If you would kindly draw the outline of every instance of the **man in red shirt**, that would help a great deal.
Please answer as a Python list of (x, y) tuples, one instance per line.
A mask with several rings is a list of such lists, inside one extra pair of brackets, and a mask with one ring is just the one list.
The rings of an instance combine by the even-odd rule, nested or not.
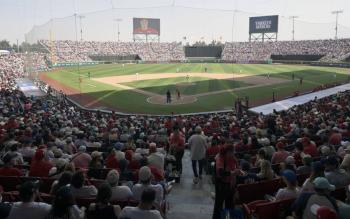
[(48, 177), (50, 169), (54, 166), (49, 162), (44, 159), (44, 154), (43, 150), (39, 149), (38, 149), (35, 154), (30, 167), (29, 176), (40, 177)]
[(22, 176), (23, 174), (21, 170), (17, 168), (13, 167), (14, 162), (14, 158), (17, 156), (15, 154), (7, 153), (3, 158), (4, 167), (0, 168), (0, 175), (3, 176)]
[(307, 137), (305, 137), (302, 139), (302, 143), (304, 147), (303, 153), (308, 154), (313, 157), (318, 157), (319, 155), (316, 145), (310, 141), (311, 140)]
[(179, 174), (183, 173), (182, 172), (182, 159), (184, 154), (185, 146), (185, 140), (183, 135), (180, 131), (178, 126), (174, 126), (173, 131), (169, 138), (170, 151), (172, 151), (175, 157), (176, 161), (176, 169)]
[(226, 145), (221, 148), (219, 153), (215, 160), (216, 168), (215, 197), (214, 211), (212, 219), (220, 219), (223, 205), (225, 202), (225, 209), (234, 209), (234, 197), (236, 181), (236, 176), (240, 174), (241, 170), (237, 168), (238, 164), (236, 159), (234, 156), (234, 149), (233, 145)]

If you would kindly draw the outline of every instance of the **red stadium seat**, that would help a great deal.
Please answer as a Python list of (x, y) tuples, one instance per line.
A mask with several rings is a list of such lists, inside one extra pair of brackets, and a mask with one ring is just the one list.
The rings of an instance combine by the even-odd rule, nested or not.
[(4, 191), (14, 191), (18, 190), (18, 188), (21, 183), (21, 181), (19, 177), (15, 176), (0, 176), (0, 185), (2, 186)]
[(255, 207), (255, 215), (260, 219), (285, 219), (289, 212), (289, 209), (291, 205), (294, 201), (296, 199), (286, 199), (284, 200), (276, 201), (272, 202), (257, 204)]
[(237, 186), (238, 196), (239, 194), (239, 200), (243, 203), (248, 203), (257, 200), (263, 200), (266, 194), (268, 194), (273, 195), (281, 186), (281, 181), (278, 177), (277, 179), (269, 180), (256, 183), (248, 184), (241, 184)]

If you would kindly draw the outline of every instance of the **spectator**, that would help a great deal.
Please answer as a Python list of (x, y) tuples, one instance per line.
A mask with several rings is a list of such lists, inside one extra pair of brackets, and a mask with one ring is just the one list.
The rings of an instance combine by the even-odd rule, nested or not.
[(344, 187), (350, 184), (350, 177), (346, 172), (345, 170), (341, 169), (338, 168), (339, 164), (336, 156), (330, 156), (326, 158), (325, 159), (325, 176), (331, 184), (335, 185), (337, 189), (338, 188)]
[(111, 186), (112, 193), (110, 201), (124, 201), (128, 200), (133, 197), (133, 194), (128, 186), (119, 186), (119, 175), (118, 171), (114, 170), (110, 170), (107, 175), (106, 179), (107, 183)]
[(69, 186), (64, 186), (60, 188), (59, 188), (55, 194), (55, 196), (52, 207), (46, 219), (64, 219), (68, 218), (73, 219), (83, 219), (84, 217), (84, 211), (79, 209), (75, 202), (73, 195)]
[(169, 140), (170, 149), (174, 155), (176, 160), (176, 169), (178, 174), (181, 174), (182, 172), (182, 159), (184, 154), (185, 146), (185, 140), (182, 133), (180, 131), (178, 126), (175, 126), (173, 129), (173, 133), (170, 135)]
[(272, 180), (275, 176), (275, 174), (271, 167), (271, 165), (269, 161), (267, 160), (262, 160), (264, 161), (260, 162), (260, 171), (257, 175), (257, 176), (259, 179), (260, 180)]
[[(206, 136), (203, 135), (201, 127), (197, 126), (195, 129), (195, 134), (190, 137), (188, 141), (189, 146), (191, 151), (192, 167), (195, 179), (193, 181), (196, 185), (199, 181), (199, 179), (202, 179), (202, 172), (204, 163), (204, 159), (206, 155), (207, 145), (207, 141)], [(197, 171), (197, 164), (198, 162), (199, 173), (199, 175)]]
[(19, 192), (19, 196), (21, 200), (20, 202), (15, 202), (12, 207), (12, 208), (8, 217), (8, 219), (34, 219), (32, 218), (39, 219), (44, 219), (48, 214), (51, 208), (51, 205), (45, 203), (39, 202), (35, 202), (35, 200), (38, 194), (38, 190), (39, 186), (38, 184), (32, 181), (28, 181), (24, 183), (20, 186)]
[(120, 219), (138, 219), (142, 218), (149, 219), (162, 219), (162, 217), (159, 211), (157, 210), (152, 210), (154, 202), (155, 202), (156, 198), (156, 192), (155, 190), (151, 188), (146, 188), (142, 193), (140, 203), (137, 207), (125, 207), (122, 211), (120, 215)]
[(339, 214), (339, 219), (345, 219), (350, 218), (350, 185), (345, 187), (346, 193), (346, 198), (345, 202), (337, 201), (338, 202)]
[(22, 176), (23, 174), (20, 169), (13, 167), (14, 161), (15, 163), (14, 159), (16, 158), (16, 155), (11, 153), (7, 153), (3, 158), (2, 161), (3, 159), (4, 166), (0, 168), (0, 176)]
[(85, 181), (85, 177), (83, 172), (82, 171), (78, 171), (72, 176), (71, 185), (71, 190), (74, 197), (77, 198), (93, 197), (97, 195), (97, 189), (92, 185), (84, 185)]
[(330, 192), (335, 190), (335, 186), (330, 184), (326, 178), (322, 177), (317, 177), (313, 182), (316, 193), (302, 193), (298, 199), (295, 202), (292, 207), (296, 216), (299, 218), (306, 219), (316, 219), (316, 217), (312, 212), (310, 207), (314, 204), (318, 204), (318, 205), (327, 207), (334, 210), (336, 212), (338, 212), (338, 208), (336, 202), (336, 200), (331, 197), (330, 196)]
[(271, 161), (273, 165), (274, 164), (284, 162), (287, 157), (289, 156), (289, 152), (285, 151), (284, 146), (285, 148), (285, 144), (282, 142), (278, 142), (276, 146), (278, 151), (273, 153)]
[(106, 160), (106, 168), (115, 169), (119, 169), (119, 164), (116, 154), (116, 150), (113, 148), (110, 153), (107, 157)]
[(140, 202), (142, 193), (145, 189), (150, 188), (154, 189), (156, 191), (156, 195), (155, 204), (158, 210), (159, 210), (163, 201), (163, 196), (164, 192), (163, 188), (160, 184), (152, 185), (151, 182), (152, 178), (152, 174), (150, 168), (146, 166), (143, 167), (139, 169), (139, 180), (140, 182), (134, 185), (132, 189), (134, 199)]
[(51, 189), (50, 194), (54, 194), (53, 195), (62, 187), (71, 185), (70, 184), (72, 179), (72, 173), (70, 172), (64, 172), (60, 177), (59, 179), (54, 181), (51, 186)]
[(235, 193), (235, 187), (236, 185), (235, 176), (240, 174), (241, 172), (237, 167), (237, 162), (234, 156), (234, 149), (233, 145), (225, 145), (221, 150), (219, 154), (216, 158), (216, 167), (215, 174), (216, 172), (215, 189), (215, 201), (214, 206), (213, 219), (221, 218), (222, 207), (225, 202), (225, 209), (234, 209), (234, 202), (233, 198)]
[(52, 164), (44, 159), (44, 151), (40, 149), (39, 148), (36, 152), (34, 157), (31, 163), (29, 172), (29, 176), (38, 177), (48, 177), (50, 169), (52, 168)]
[(90, 155), (87, 153), (86, 152), (86, 147), (84, 146), (80, 146), (78, 152), (72, 156), (71, 161), (72, 162), (73, 162), (76, 168), (88, 169), (90, 163), (92, 159)]
[(164, 154), (161, 153), (157, 151), (157, 148), (155, 143), (150, 143), (149, 150), (149, 156), (147, 157), (148, 163), (151, 166), (153, 166), (157, 168), (161, 171), (165, 170), (164, 169), (165, 158)]
[(87, 219), (117, 219), (121, 211), (121, 209), (119, 205), (111, 205), (110, 202), (112, 196), (112, 192), (111, 188), (108, 184), (104, 183), (105, 184), (100, 185), (98, 189), (98, 193), (96, 199), (96, 203), (91, 203), (87, 212)]
[(324, 177), (324, 168), (323, 164), (319, 161), (316, 161), (312, 163), (312, 168), (310, 177), (306, 179), (304, 183), (303, 184), (302, 189), (302, 193), (307, 192), (311, 192), (309, 193), (315, 192), (313, 182), (317, 177)]
[(276, 195), (276, 201), (286, 199), (296, 198), (298, 197), (300, 193), (300, 189), (297, 186), (297, 179), (296, 175), (293, 171), (289, 170), (284, 170), (281, 175), (283, 181), (286, 185), (286, 187), (284, 188), (279, 189)]
[(311, 156), (309, 155), (307, 155), (303, 157), (302, 161), (303, 165), (298, 167), (297, 166), (296, 173), (299, 174), (310, 174), (312, 170), (311, 163), (312, 165), (312, 161), (313, 161)]

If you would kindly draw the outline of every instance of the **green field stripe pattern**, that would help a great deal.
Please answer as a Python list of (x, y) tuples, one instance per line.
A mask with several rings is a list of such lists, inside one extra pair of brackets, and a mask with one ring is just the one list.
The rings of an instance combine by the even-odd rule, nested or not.
[[(47, 73), (48, 77), (58, 81), (70, 87), (89, 95), (104, 103), (126, 112), (146, 113), (153, 114), (188, 113), (228, 109), (232, 108), (235, 98), (248, 96), (251, 101), (270, 100), (274, 91), (277, 97), (282, 96), (291, 95), (296, 91), (302, 92), (311, 90), (323, 84), (350, 81), (350, 69), (340, 68), (294, 65), (284, 65), (274, 64), (270, 65), (258, 64), (231, 64), (215, 63), (211, 64), (201, 63), (177, 63), (175, 64), (112, 64), (88, 66), (79, 67), (69, 67), (53, 72)], [(147, 102), (147, 95), (88, 79), (86, 75), (90, 72), (92, 78), (97, 78), (113, 76), (156, 73), (171, 73), (182, 72), (197, 73), (204, 72), (204, 68), (208, 68), (208, 73), (224, 73), (236, 75), (242, 74), (251, 75), (265, 75), (269, 73), (271, 77), (287, 79), (288, 81), (284, 83), (259, 87), (254, 87), (241, 90), (230, 91), (217, 94), (211, 94), (198, 97), (196, 102), (182, 105), (155, 105)], [(135, 81), (122, 84), (124, 85), (162, 95), (169, 89), (174, 92), (178, 87), (183, 95), (196, 95), (209, 92), (218, 91), (223, 91), (235, 88), (243, 88), (250, 85), (239, 81), (210, 79), (196, 76), (189, 79), (196, 85), (190, 86), (179, 86), (175, 84), (186, 82), (184, 77)], [(83, 78), (83, 82), (79, 85), (79, 75)], [(299, 80), (302, 76), (304, 85), (300, 85)], [(295, 77), (294, 81), (291, 79), (293, 72)]]

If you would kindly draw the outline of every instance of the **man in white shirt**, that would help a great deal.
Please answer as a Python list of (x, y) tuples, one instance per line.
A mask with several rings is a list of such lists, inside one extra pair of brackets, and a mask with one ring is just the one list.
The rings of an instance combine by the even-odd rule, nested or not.
[(124, 208), (119, 216), (119, 218), (124, 219), (161, 219), (163, 218), (158, 210), (152, 210), (153, 204), (155, 200), (156, 196), (156, 191), (150, 188), (147, 188), (142, 192), (140, 204), (136, 207), (126, 207)]
[(154, 189), (156, 193), (155, 204), (155, 205), (159, 210), (163, 199), (164, 191), (162, 186), (160, 184), (152, 185), (151, 182), (152, 178), (152, 174), (150, 168), (146, 166), (143, 167), (139, 169), (139, 177), (140, 183), (135, 184), (132, 189), (134, 199), (138, 201), (141, 201), (141, 197), (142, 193), (145, 189), (150, 188)]
[(129, 199), (132, 198), (133, 195), (129, 187), (127, 186), (118, 186), (119, 180), (119, 174), (117, 170), (113, 169), (114, 170), (110, 170), (107, 175), (106, 180), (111, 187), (112, 193), (112, 195), (110, 201), (124, 201)]
[(72, 177), (71, 183), (70, 187), (73, 195), (75, 198), (84, 198), (93, 197), (97, 195), (97, 190), (95, 186), (91, 185), (84, 185), (85, 179), (84, 173), (81, 171), (77, 171)]
[(45, 203), (39, 202), (35, 202), (36, 195), (38, 192), (39, 185), (38, 184), (31, 181), (28, 181), (21, 185), (19, 192), (19, 194), (21, 201), (22, 202), (18, 202), (14, 203), (8, 217), (8, 219), (34, 219), (32, 218), (39, 219), (44, 219), (48, 214), (51, 208), (51, 205)]
[[(202, 177), (202, 173), (204, 161), (205, 155), (206, 157), (207, 143), (207, 138), (202, 133), (202, 129), (198, 125), (195, 129), (195, 134), (194, 134), (189, 138), (188, 142), (191, 152), (191, 156), (193, 172), (195, 177), (193, 181), (196, 185)], [(198, 162), (199, 170), (199, 174), (198, 176), (197, 167), (197, 163)]]
[(165, 170), (164, 169), (164, 160), (165, 158), (163, 154), (159, 152), (157, 152), (157, 148), (155, 143), (151, 143), (149, 147), (149, 156), (147, 157), (148, 163), (148, 164), (153, 166), (157, 168), (161, 171)]

